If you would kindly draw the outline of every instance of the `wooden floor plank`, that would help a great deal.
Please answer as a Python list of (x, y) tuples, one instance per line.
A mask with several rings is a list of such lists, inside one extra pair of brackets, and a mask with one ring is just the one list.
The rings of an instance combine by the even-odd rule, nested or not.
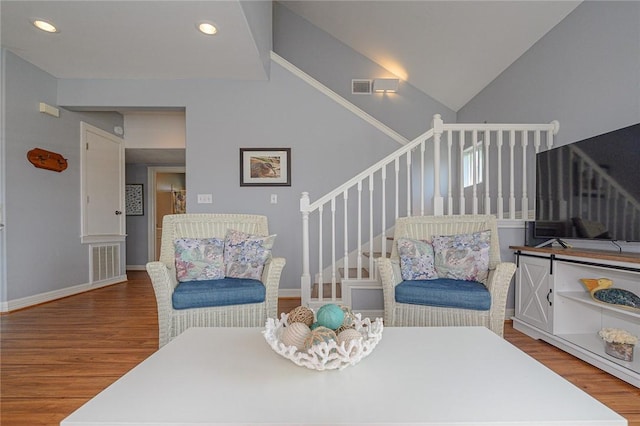
[[(60, 421), (157, 350), (157, 318), (155, 300), (149, 279), (145, 271), (129, 271), (129, 281), (45, 304), (0, 316), (0, 422), (1, 426), (44, 425), (58, 425)], [(544, 342), (534, 340), (517, 331), (507, 321), (504, 338), (626, 418), (631, 426), (640, 426), (640, 390)], [(288, 312), (301, 302), (295, 298), (279, 299), (279, 312)]]

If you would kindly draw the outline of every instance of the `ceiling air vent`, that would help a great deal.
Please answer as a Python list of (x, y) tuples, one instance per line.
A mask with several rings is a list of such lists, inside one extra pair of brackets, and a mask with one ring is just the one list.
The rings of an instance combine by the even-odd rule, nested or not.
[(352, 94), (372, 94), (372, 79), (352, 79)]

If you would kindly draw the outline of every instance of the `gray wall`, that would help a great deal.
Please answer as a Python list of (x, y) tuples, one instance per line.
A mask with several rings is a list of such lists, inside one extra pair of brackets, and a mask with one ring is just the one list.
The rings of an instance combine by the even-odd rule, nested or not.
[[(397, 143), (278, 65), (271, 63), (271, 81), (250, 82), (218, 81), (115, 81), (59, 80), (58, 103), (76, 107), (143, 106), (186, 106), (186, 171), (188, 212), (223, 212), (265, 214), (269, 217), (270, 232), (278, 234), (273, 255), (286, 257), (287, 261), (280, 288), (299, 289), (301, 272), (301, 215), (299, 211), (299, 201), (302, 191), (309, 191), (313, 201), (397, 148)], [(292, 151), (292, 187), (239, 187), (239, 147), (290, 147)], [(197, 204), (197, 193), (212, 193), (214, 204)], [(278, 194), (278, 204), (270, 204), (270, 194)]]
[(143, 184), (144, 194), (144, 215), (140, 216), (126, 216), (126, 230), (127, 234), (126, 245), (126, 265), (133, 265), (135, 266), (146, 265), (148, 258), (148, 229), (149, 207), (148, 202), (149, 196), (149, 192), (153, 190), (148, 183), (147, 165), (137, 164), (127, 164), (125, 170), (125, 184)]
[(457, 113), (459, 122), (549, 122), (557, 119), (560, 123), (560, 131), (555, 139), (559, 146), (640, 122), (640, 2), (585, 1)]
[[(640, 122), (640, 2), (601, 2), (589, 1), (583, 3), (458, 112), (458, 122), (549, 122), (557, 119), (560, 123), (560, 130), (556, 138), (556, 145), (562, 145)], [(501, 230), (502, 259), (513, 260), (513, 254), (508, 248), (509, 244), (522, 245), (524, 241), (524, 230)], [(589, 243), (573, 240), (573, 245), (612, 250), (617, 249), (608, 243)], [(639, 251), (638, 244), (622, 244), (625, 250)], [(513, 287), (508, 300), (508, 308), (514, 308)]]
[[(115, 125), (123, 125), (122, 115), (114, 113), (79, 113), (61, 109), (59, 118), (40, 113), (38, 107), (41, 101), (55, 106), (57, 102), (57, 79), (8, 51), (4, 51), (5, 59), (4, 79), (5, 149), (4, 165), (5, 169), (6, 237), (6, 291), (3, 302), (57, 290), (89, 282), (89, 246), (80, 244), (80, 122), (83, 121), (110, 132)], [(60, 173), (34, 167), (26, 158), (27, 152), (36, 147), (62, 154), (68, 161), (68, 168)]]
[(431, 128), (431, 121), (434, 114), (441, 114), (444, 122), (456, 122), (456, 113), (406, 82), (401, 81), (397, 93), (364, 95), (351, 95), (351, 79), (394, 78), (392, 74), (371, 60), (360, 54), (280, 4), (274, 2), (274, 18), (273, 51), (355, 105), (359, 107), (409, 140), (413, 139)]

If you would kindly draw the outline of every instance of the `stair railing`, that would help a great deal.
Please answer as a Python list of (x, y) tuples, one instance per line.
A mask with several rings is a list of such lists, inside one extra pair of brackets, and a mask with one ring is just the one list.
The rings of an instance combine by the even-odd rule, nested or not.
[[(303, 262), (301, 285), (303, 304), (313, 307), (329, 301), (336, 302), (341, 300), (339, 284), (343, 275), (362, 280), (366, 272), (370, 280), (377, 280), (374, 257), (390, 254), (388, 242), (389, 230), (400, 215), (495, 214), (499, 219), (522, 220), (533, 217), (534, 201), (528, 196), (535, 184), (535, 154), (543, 147), (551, 148), (559, 126), (556, 121), (548, 124), (487, 124), (443, 123), (440, 114), (433, 116), (432, 128), (327, 194), (311, 203), (308, 192), (303, 193), (300, 202), (303, 230), (302, 252)], [(311, 224), (316, 230), (312, 247), (310, 232)], [(446, 155), (440, 154), (443, 142), (446, 149)], [(427, 144), (432, 142), (432, 146), (427, 151)], [(317, 271), (312, 277), (311, 270)]]

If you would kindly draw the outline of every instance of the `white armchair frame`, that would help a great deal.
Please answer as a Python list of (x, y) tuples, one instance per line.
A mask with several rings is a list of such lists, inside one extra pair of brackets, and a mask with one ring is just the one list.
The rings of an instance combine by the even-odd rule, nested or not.
[(172, 294), (178, 283), (176, 275), (174, 241), (179, 238), (224, 238), (228, 229), (233, 229), (255, 235), (264, 236), (268, 235), (268, 224), (266, 216), (238, 214), (178, 214), (164, 216), (163, 222), (160, 257), (159, 261), (147, 263), (146, 268), (153, 285), (157, 303), (159, 330), (159, 347), (163, 346), (175, 337), (190, 327), (234, 326), (251, 327), (264, 327), (268, 317), (275, 318), (277, 314), (278, 292), (281, 273), (286, 262), (284, 258), (272, 258), (265, 264), (261, 279), (266, 289), (265, 301), (261, 303), (175, 310), (172, 304)]
[[(383, 289), (384, 307), (384, 320), (386, 326), (485, 326), (502, 337), (503, 335), (507, 295), (511, 280), (515, 272), (516, 266), (513, 262), (501, 262), (496, 216), (490, 215), (452, 215), (450, 216), (419, 216), (397, 218), (394, 235), (394, 242), (390, 258), (380, 258), (376, 260)], [(402, 282), (399, 258), (395, 241), (399, 238), (407, 238), (430, 241), (433, 235), (449, 235), (479, 232), (486, 230), (491, 230), (489, 273), (486, 285), (491, 295), (491, 307), (487, 312), (467, 309), (439, 307), (397, 303), (395, 299), (395, 286)]]

